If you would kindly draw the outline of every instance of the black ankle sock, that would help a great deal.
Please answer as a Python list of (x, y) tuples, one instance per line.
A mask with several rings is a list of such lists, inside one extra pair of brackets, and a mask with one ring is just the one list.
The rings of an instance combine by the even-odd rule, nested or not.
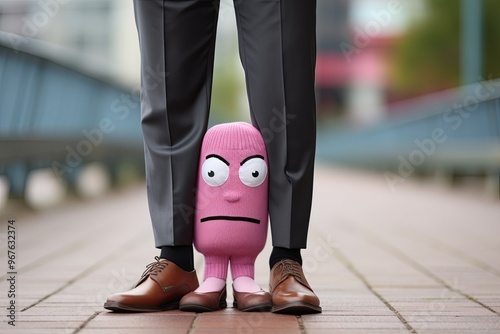
[(174, 263), (181, 268), (186, 271), (190, 271), (194, 270), (193, 246), (165, 246), (161, 247), (161, 251), (160, 258), (169, 260)]
[(271, 252), (269, 263), (271, 269), (273, 268), (276, 263), (283, 259), (290, 259), (299, 262), (301, 266), (302, 264), (301, 250), (300, 248), (294, 249), (290, 249), (279, 247), (273, 247), (272, 254)]

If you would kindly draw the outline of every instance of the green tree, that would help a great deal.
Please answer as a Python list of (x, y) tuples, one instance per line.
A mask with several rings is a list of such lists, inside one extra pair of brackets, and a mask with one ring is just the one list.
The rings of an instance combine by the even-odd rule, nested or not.
[[(419, 94), (460, 85), (460, 9), (460, 0), (425, 0), (426, 14), (423, 19), (415, 21), (403, 38), (395, 47), (392, 74), (393, 89), (396, 94)], [(500, 77), (500, 20), (497, 19), (500, 12), (500, 0), (483, 0), (483, 78), (495, 78)]]

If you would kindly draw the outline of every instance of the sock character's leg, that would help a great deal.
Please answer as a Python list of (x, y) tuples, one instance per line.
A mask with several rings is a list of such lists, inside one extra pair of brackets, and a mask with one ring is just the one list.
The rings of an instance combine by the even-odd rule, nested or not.
[(256, 256), (232, 256), (230, 260), (231, 271), (233, 280), (233, 286), (236, 291), (243, 292), (253, 292), (260, 291), (261, 287), (254, 281), (254, 268)]
[(194, 291), (199, 292), (204, 292), (221, 291), (226, 284), (227, 274), (228, 268), (229, 256), (225, 255), (206, 254), (205, 252), (204, 256), (205, 260), (205, 266), (203, 283)]

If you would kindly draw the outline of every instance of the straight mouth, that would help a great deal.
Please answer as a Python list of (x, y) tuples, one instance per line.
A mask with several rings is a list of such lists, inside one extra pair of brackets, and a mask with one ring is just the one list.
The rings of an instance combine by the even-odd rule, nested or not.
[(215, 220), (220, 220), (239, 221), (243, 221), (252, 223), (256, 224), (260, 224), (260, 220), (253, 218), (246, 217), (232, 216), (208, 216), (210, 217), (205, 217), (200, 220), (202, 223), (205, 222)]

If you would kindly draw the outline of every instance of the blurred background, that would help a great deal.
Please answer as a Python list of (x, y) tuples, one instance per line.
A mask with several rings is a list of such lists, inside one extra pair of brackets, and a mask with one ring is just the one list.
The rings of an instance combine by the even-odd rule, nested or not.
[[(321, 163), (367, 170), (380, 174), (392, 192), (409, 181), (435, 182), (497, 200), (500, 190), (500, 80), (500, 20), (496, 17), (500, 11), (500, 1), (493, 0), (318, 0), (316, 85), (317, 89), (318, 137), (317, 160)], [(139, 121), (139, 50), (131, 0), (0, 0), (0, 216), (7, 216), (22, 208), (40, 209), (57, 205), (69, 198), (92, 198), (143, 179), (142, 144)], [(210, 124), (249, 119), (244, 77), (238, 56), (236, 27), (232, 0), (221, 0)]]

